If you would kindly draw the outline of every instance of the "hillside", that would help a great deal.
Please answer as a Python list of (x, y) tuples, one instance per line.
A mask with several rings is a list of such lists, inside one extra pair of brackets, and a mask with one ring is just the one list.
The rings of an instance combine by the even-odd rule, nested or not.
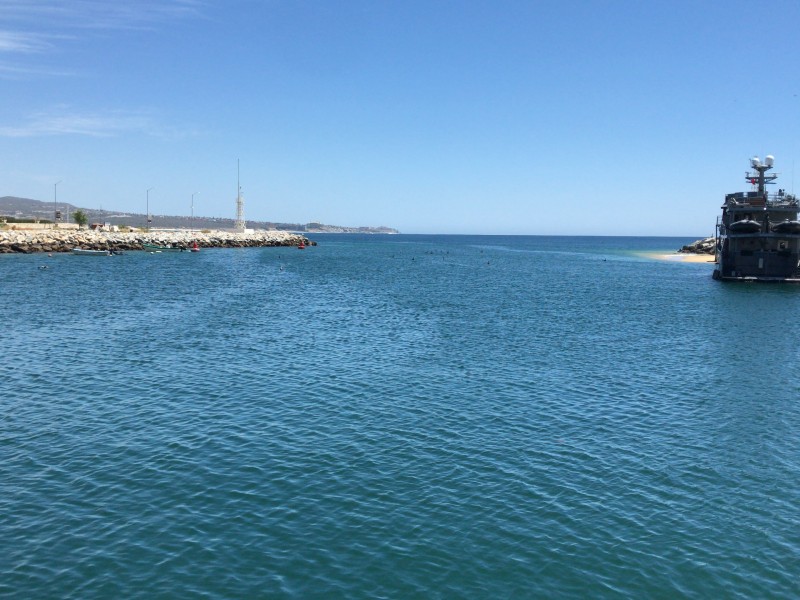
[[(54, 203), (10, 196), (0, 197), (0, 217), (10, 217), (16, 219), (37, 219), (43, 222), (52, 222), (54, 217)], [(247, 220), (247, 228), (262, 229), (272, 229), (312, 233), (399, 233), (395, 229), (384, 227), (353, 227), (329, 225), (318, 223), (297, 224)], [(90, 223), (98, 222), (137, 227), (146, 227), (146, 218), (145, 214), (102, 210), (80, 207), (67, 203), (59, 202), (56, 208), (62, 213), (62, 221), (66, 223), (67, 215), (81, 209), (86, 213)], [(233, 229), (235, 219), (197, 216), (192, 219), (188, 216), (151, 215), (150, 228)]]

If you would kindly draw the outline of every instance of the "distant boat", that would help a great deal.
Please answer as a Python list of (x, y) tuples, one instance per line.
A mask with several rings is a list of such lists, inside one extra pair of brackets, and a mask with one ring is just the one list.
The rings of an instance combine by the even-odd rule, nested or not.
[(160, 245), (143, 243), (142, 245), (144, 250), (148, 252), (182, 252), (188, 249), (184, 246), (174, 246), (169, 244), (165, 245)]
[(84, 256), (111, 256), (112, 252), (108, 250), (95, 250), (79, 248), (73, 248), (71, 252), (75, 255)]

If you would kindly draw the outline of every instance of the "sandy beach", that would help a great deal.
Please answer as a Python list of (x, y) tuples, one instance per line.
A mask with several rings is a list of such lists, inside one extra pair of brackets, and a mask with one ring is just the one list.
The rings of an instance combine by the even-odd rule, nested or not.
[(686, 263), (715, 263), (714, 255), (706, 254), (676, 253), (665, 253), (654, 252), (650, 253), (642, 253), (641, 255), (652, 259)]

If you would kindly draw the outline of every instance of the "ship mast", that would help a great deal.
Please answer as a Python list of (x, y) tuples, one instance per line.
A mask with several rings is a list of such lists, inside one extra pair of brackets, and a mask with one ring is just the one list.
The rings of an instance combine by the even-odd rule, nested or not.
[(746, 179), (754, 185), (757, 180), (758, 190), (758, 194), (766, 196), (765, 184), (773, 183), (777, 178), (777, 174), (765, 175), (765, 172), (773, 168), (774, 158), (772, 155), (766, 155), (763, 165), (758, 157), (754, 157), (750, 159), (751, 165), (757, 172), (757, 174), (749, 172), (746, 173)]
[(244, 216), (244, 203), (241, 190), (239, 175), (239, 159), (237, 159), (237, 214), (235, 224), (235, 229), (239, 232), (244, 232), (246, 227)]

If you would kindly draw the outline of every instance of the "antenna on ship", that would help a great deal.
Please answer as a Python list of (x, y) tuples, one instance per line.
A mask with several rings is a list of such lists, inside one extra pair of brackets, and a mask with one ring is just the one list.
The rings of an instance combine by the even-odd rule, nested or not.
[(765, 175), (766, 171), (773, 169), (774, 159), (773, 155), (766, 155), (763, 165), (759, 157), (755, 156), (750, 159), (751, 167), (757, 171), (757, 175), (754, 173), (746, 172), (746, 179), (753, 185), (758, 184), (758, 195), (765, 195), (765, 185), (773, 183), (777, 176), (776, 174), (769, 175)]
[(239, 175), (239, 159), (237, 159), (237, 214), (234, 228), (239, 232), (244, 232), (246, 227), (244, 216), (244, 203), (241, 190)]

